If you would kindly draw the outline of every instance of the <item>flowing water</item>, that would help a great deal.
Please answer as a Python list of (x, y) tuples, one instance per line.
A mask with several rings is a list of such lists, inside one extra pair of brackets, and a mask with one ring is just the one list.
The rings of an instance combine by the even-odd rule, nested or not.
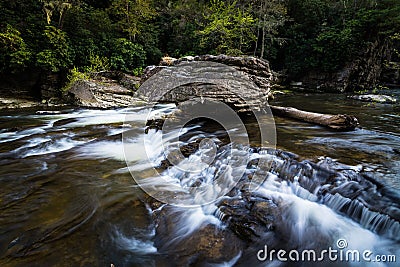
[[(400, 139), (400, 104), (393, 105), (369, 103), (348, 99), (343, 95), (316, 94), (310, 96), (300, 97), (296, 95), (278, 98), (274, 105), (292, 106), (309, 111), (332, 114), (342, 113), (356, 116), (361, 124), (361, 128), (351, 132), (342, 132), (327, 131), (318, 126), (279, 118), (275, 118), (278, 132), (278, 143), (282, 149), (296, 153), (305, 158), (315, 159), (320, 156), (328, 156), (341, 162), (362, 168), (366, 171), (369, 171), (395, 188), (400, 190), (400, 155), (399, 151)], [(393, 94), (398, 100), (400, 97), (400, 90), (391, 90), (383, 93)]]
[[(400, 108), (395, 105), (369, 104), (347, 99), (341, 95), (282, 95), (276, 99), (274, 105), (286, 105), (311, 111), (352, 114), (358, 117), (362, 127), (353, 132), (334, 132), (321, 127), (288, 119), (276, 118), (278, 149), (294, 153), (299, 157), (283, 152), (278, 155), (252, 147), (230, 143), (222, 129), (205, 121), (200, 121), (170, 132), (171, 137), (181, 136), (180, 142), (187, 148), (183, 165), (200, 171), (187, 173), (179, 166), (168, 166), (161, 142), (161, 132), (154, 129), (144, 132), (149, 107), (138, 107), (115, 110), (99, 110), (69, 109), (49, 111), (3, 111), (0, 115), (0, 205), (0, 266), (7, 266), (134, 266), (176, 266), (192, 263), (215, 266), (287, 266), (275, 258), (271, 261), (259, 261), (255, 255), (265, 245), (278, 249), (322, 249), (335, 245), (338, 239), (345, 239), (350, 249), (371, 250), (376, 254), (400, 256), (399, 196), (400, 186)], [(189, 208), (167, 205), (149, 200), (147, 195), (136, 183), (131, 174), (144, 177), (151, 193), (160, 192), (168, 197), (187, 193), (190, 186), (212, 184), (213, 180), (222, 181), (216, 185), (230, 185), (234, 177), (254, 174), (254, 163), (262, 158), (269, 158), (274, 162), (273, 168), (265, 173), (266, 181), (249, 197), (244, 190), (234, 190), (214, 204)], [(247, 195), (264, 213), (266, 205), (273, 215), (257, 214), (254, 218), (264, 218), (262, 223), (244, 224), (250, 218), (254, 209), (238, 218), (236, 213), (245, 210)], [(211, 188), (206, 187), (202, 199), (224, 192), (214, 184)], [(198, 166), (199, 158), (206, 159), (211, 151), (215, 157), (208, 167)], [(175, 109), (173, 105), (159, 106), (158, 113), (170, 113)], [(153, 175), (154, 169), (144, 158), (148, 158), (167, 182)], [(365, 263), (340, 263), (335, 266), (364, 266)], [(130, 139), (122, 145), (122, 134), (130, 131)], [(216, 143), (215, 148), (206, 142), (200, 143), (206, 137)], [(249, 119), (245, 126), (252, 131), (254, 122)], [(140, 141), (144, 136), (147, 141), (147, 147)], [(130, 118), (129, 124), (123, 123), (128, 114)], [(241, 225), (247, 225), (250, 232), (244, 231)], [(371, 266), (386, 266), (375, 261)], [(361, 192), (358, 198), (353, 197), (354, 192)], [(400, 91), (393, 91), (399, 99)]]

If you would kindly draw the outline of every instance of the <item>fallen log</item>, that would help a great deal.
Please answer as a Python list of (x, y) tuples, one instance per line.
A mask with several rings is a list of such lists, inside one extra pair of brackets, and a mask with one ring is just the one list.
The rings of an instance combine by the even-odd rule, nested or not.
[(325, 114), (303, 111), (292, 107), (288, 107), (270, 106), (271, 110), (274, 115), (278, 116), (291, 118), (320, 125), (333, 129), (341, 131), (348, 131), (353, 130), (360, 125), (356, 117), (350, 115), (342, 114), (333, 115), (329, 114)]

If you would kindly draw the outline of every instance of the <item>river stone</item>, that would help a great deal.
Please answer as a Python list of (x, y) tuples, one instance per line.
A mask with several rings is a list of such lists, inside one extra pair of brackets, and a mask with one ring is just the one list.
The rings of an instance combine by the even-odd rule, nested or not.
[(349, 96), (349, 98), (366, 102), (373, 102), (387, 104), (393, 104), (397, 102), (396, 98), (386, 95), (367, 94), (363, 95), (357, 95)]
[[(253, 57), (234, 57), (223, 55), (216, 56), (210, 55), (202, 55), (204, 56), (188, 57), (177, 59), (168, 57), (161, 62), (159, 66), (149, 66), (145, 70), (141, 80), (142, 85), (139, 89), (139, 93), (151, 101), (166, 102), (181, 102), (189, 99), (194, 96), (208, 97), (227, 104), (237, 111), (247, 111), (252, 108), (258, 108), (264, 105), (270, 95), (271, 84), (274, 80), (274, 75), (270, 68), (268, 61)], [(161, 84), (163, 91), (159, 92)]]
[(172, 261), (178, 266), (197, 266), (206, 263), (218, 263), (227, 262), (240, 253), (245, 247), (245, 243), (233, 233), (230, 230), (219, 227), (216, 225), (204, 223), (204, 224), (186, 236), (175, 234), (180, 231), (181, 226), (179, 220), (182, 214), (187, 211), (183, 208), (179, 210), (172, 206), (167, 205), (153, 212), (154, 219), (156, 226), (156, 233), (154, 243), (159, 253), (164, 254), (168, 254)]
[[(120, 84), (116, 81), (105, 77), (101, 79), (80, 80), (74, 83), (64, 96), (70, 104), (83, 107), (96, 108), (126, 107), (142, 101), (143, 100), (133, 97), (133, 91)], [(128, 85), (133, 87), (133, 85)], [(125, 83), (126, 79), (124, 79)]]
[(219, 211), (217, 212), (220, 220), (227, 224), (229, 229), (237, 235), (241, 239), (247, 242), (255, 242), (263, 235), (268, 231), (272, 231), (275, 227), (275, 223), (280, 219), (278, 208), (278, 206), (271, 200), (253, 196), (248, 199), (229, 198), (218, 204)]
[[(194, 213), (190, 215), (190, 208), (176, 207), (162, 203), (150, 197), (145, 200), (151, 212), (155, 227), (154, 245), (160, 254), (165, 255), (178, 266), (202, 266), (207, 264), (226, 263), (239, 254), (245, 259), (254, 256), (253, 266), (256, 262), (258, 249), (266, 245), (270, 248), (289, 250), (298, 248), (304, 244), (306, 249), (314, 249), (320, 253), (320, 248), (326, 248), (333, 242), (331, 234), (311, 221), (306, 221), (304, 227), (304, 235), (298, 235), (296, 223), (296, 205), (292, 208), (292, 201), (287, 201), (278, 194), (265, 195), (260, 191), (251, 192), (248, 185), (252, 178), (248, 175), (244, 175), (234, 188), (225, 197), (214, 203), (216, 210), (212, 213), (207, 213), (207, 219)], [(358, 166), (347, 166), (329, 158), (322, 158), (316, 163), (308, 160), (300, 161), (298, 156), (278, 150), (275, 154), (274, 163), (267, 176), (277, 183), (288, 183), (297, 197), (316, 203), (324, 205), (378, 234), (394, 240), (399, 240), (400, 202), (400, 196), (375, 179), (364, 174)], [(236, 264), (241, 265), (241, 258)], [(204, 209), (208, 212), (213, 209)], [(197, 221), (198, 217), (202, 222)]]

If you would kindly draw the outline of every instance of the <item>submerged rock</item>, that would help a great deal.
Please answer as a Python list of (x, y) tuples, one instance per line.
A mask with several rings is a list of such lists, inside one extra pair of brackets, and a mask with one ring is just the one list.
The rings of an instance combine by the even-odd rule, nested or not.
[[(156, 232), (154, 244), (160, 254), (166, 254), (176, 266), (208, 266), (206, 264), (227, 262), (240, 253), (245, 247), (245, 243), (232, 232), (228, 229), (224, 229), (213, 223), (212, 218), (202, 215), (200, 211), (193, 209), (180, 208), (171, 206), (166, 206), (161, 209), (157, 210), (153, 213), (156, 226)], [(216, 217), (213, 221), (217, 222)]]
[(367, 94), (363, 95), (357, 95), (349, 96), (349, 98), (362, 101), (369, 102), (373, 102), (385, 104), (392, 104), (397, 102), (397, 99), (393, 97), (386, 95)]
[[(249, 191), (248, 183), (252, 180), (251, 175), (244, 175), (232, 191), (211, 206), (186, 208), (163, 204), (153, 199), (150, 202), (156, 230), (155, 243), (159, 253), (165, 254), (179, 265), (199, 265), (207, 263), (225, 263), (239, 255), (235, 262), (240, 266), (245, 265), (240, 255), (245, 259), (254, 258), (254, 266), (259, 266), (260, 262), (255, 259), (257, 248), (263, 248), (265, 244), (271, 249), (315, 249), (317, 252), (332, 245), (340, 237), (348, 231), (358, 231), (368, 235), (367, 229), (384, 237), (398, 241), (400, 232), (400, 216), (399, 195), (386, 187), (378, 181), (362, 173), (361, 169), (339, 163), (329, 158), (323, 158), (317, 163), (309, 161), (298, 161), (295, 155), (280, 150), (272, 157), (273, 163), (264, 183), (254, 192)], [(341, 219), (341, 215), (351, 219), (360, 225), (351, 224)], [(257, 165), (257, 160), (252, 160), (252, 165)], [(251, 165), (248, 170), (251, 174)]]

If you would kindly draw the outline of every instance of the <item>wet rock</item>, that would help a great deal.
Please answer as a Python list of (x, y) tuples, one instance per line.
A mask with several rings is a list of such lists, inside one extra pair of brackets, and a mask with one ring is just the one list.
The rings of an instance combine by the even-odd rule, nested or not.
[(227, 224), (229, 229), (233, 231), (238, 237), (247, 242), (254, 242), (267, 231), (271, 231), (275, 228), (274, 224), (277, 222), (278, 212), (278, 206), (271, 200), (265, 199), (258, 197), (252, 197), (249, 200), (232, 198), (223, 201), (218, 206), (218, 210), (216, 213), (220, 220)]
[(56, 121), (53, 123), (53, 127), (57, 127), (65, 125), (71, 123), (76, 122), (79, 120), (76, 118), (66, 118), (68, 119), (63, 119)]
[(126, 107), (128, 106), (143, 102), (143, 100), (133, 97), (133, 92), (125, 87), (110, 79), (104, 80), (96, 80), (93, 79), (89, 80), (81, 80), (74, 83), (71, 87), (65, 94), (65, 99), (73, 105), (82, 106), (80, 107), (100, 108)]
[[(382, 236), (398, 240), (400, 215), (400, 196), (394, 192), (389, 192), (385, 186), (372, 178), (364, 175), (362, 169), (342, 164), (328, 158), (321, 158), (319, 162), (300, 161), (296, 155), (277, 150), (265, 187), (267, 194), (257, 191), (249, 192), (248, 185), (251, 180), (251, 174), (245, 174), (227, 196), (214, 203), (211, 209), (201, 207), (187, 208), (168, 205), (149, 197), (146, 201), (151, 210), (156, 231), (154, 242), (158, 252), (168, 258), (178, 266), (205, 266), (212, 264), (228, 262), (238, 255), (238, 266), (247, 266), (248, 262), (241, 262), (241, 257), (246, 260), (254, 258), (258, 250), (266, 245), (270, 248), (287, 250), (300, 248), (320, 250), (331, 245), (333, 241), (330, 231), (324, 231), (324, 225), (318, 225), (318, 214), (307, 215), (314, 206), (305, 207), (307, 220), (299, 222), (295, 220), (303, 220), (301, 204), (309, 203), (297, 200), (300, 198), (315, 203), (315, 206), (322, 204), (347, 217)], [(283, 191), (275, 190), (268, 188), (269, 184), (279, 184), (283, 186)], [(247, 165), (249, 170), (257, 162), (253, 160)]]
[(147, 134), (150, 129), (155, 129), (156, 131), (161, 130), (164, 124), (165, 119), (149, 119), (151, 120), (147, 120), (146, 124), (145, 133)]
[[(190, 225), (182, 224), (181, 220), (190, 209), (166, 206), (154, 212), (156, 227), (156, 235), (154, 244), (157, 248), (159, 253), (166, 254), (176, 266), (201, 266), (207, 263), (221, 263), (231, 260), (234, 256), (239, 254), (245, 247), (245, 243), (229, 230), (206, 222), (191, 232), (186, 230), (191, 229)], [(185, 226), (187, 229), (181, 229)]]
[(373, 102), (385, 104), (393, 104), (397, 102), (396, 98), (386, 95), (367, 94), (363, 95), (357, 95), (349, 96), (349, 98), (366, 102)]
[(319, 200), (322, 203), (360, 223), (368, 229), (392, 239), (398, 240), (400, 231), (400, 207), (399, 202), (400, 196), (387, 190), (387, 187), (375, 179), (366, 175), (356, 168), (339, 163), (329, 158), (323, 158), (317, 163), (306, 161), (300, 162), (296, 160), (277, 162), (272, 168), (272, 172), (278, 174), (279, 178), (299, 185), (297, 194), (307, 199)]

